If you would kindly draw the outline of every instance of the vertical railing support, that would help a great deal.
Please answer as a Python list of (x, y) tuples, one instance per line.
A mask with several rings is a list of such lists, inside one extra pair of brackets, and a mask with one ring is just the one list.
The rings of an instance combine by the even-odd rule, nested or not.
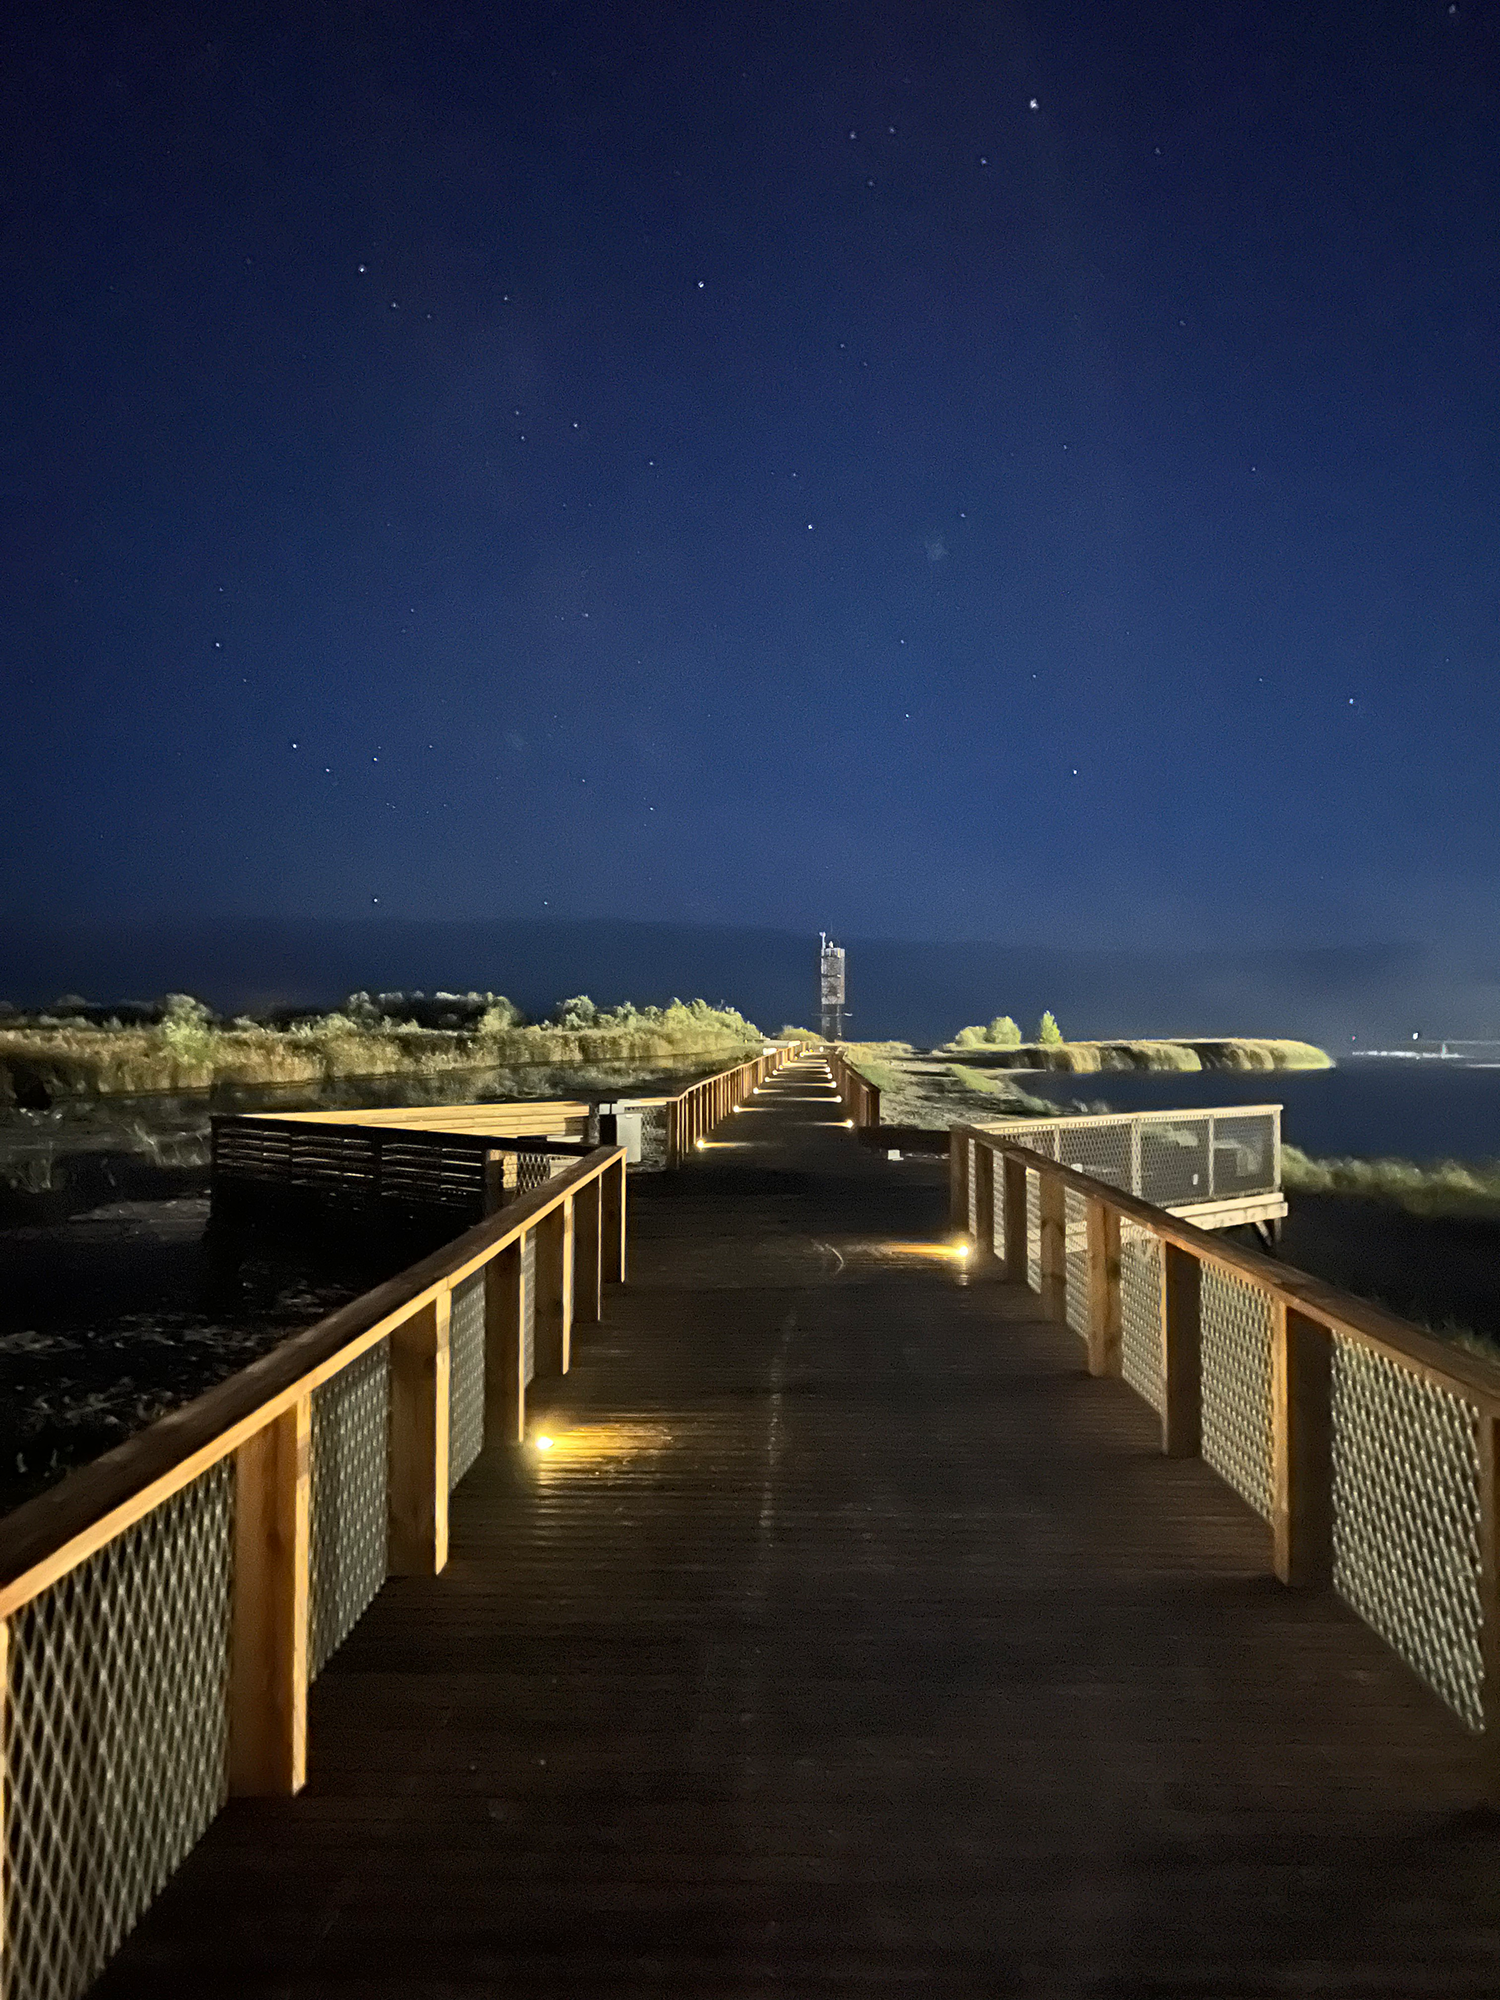
[(576, 1191), (572, 1199), (575, 1231), (574, 1271), (575, 1277), (574, 1320), (583, 1323), (599, 1322), (602, 1316), (602, 1181), (597, 1176)]
[(1332, 1578), (1331, 1336), (1327, 1328), (1271, 1296), (1272, 1518), (1275, 1575), (1287, 1586), (1317, 1588), (1327, 1585)]
[(1163, 1399), (1161, 1415), (1163, 1452), (1169, 1457), (1193, 1457), (1199, 1454), (1201, 1436), (1200, 1267), (1196, 1258), (1173, 1243), (1162, 1242), (1162, 1281)]
[(289, 1796), (302, 1790), (306, 1776), (310, 1515), (311, 1395), (305, 1396), (254, 1434), (235, 1452), (235, 1510), (229, 1699), (229, 1787), (239, 1796)]
[(574, 1223), (572, 1198), (566, 1198), (538, 1221), (535, 1232), (536, 1248), (535, 1364), (537, 1376), (560, 1376), (569, 1372), (573, 1297)]
[(955, 1232), (967, 1236), (969, 1227), (968, 1181), (970, 1140), (967, 1128), (960, 1126), (950, 1127), (949, 1157), (950, 1169), (950, 1228)]
[(452, 1293), (447, 1290), (392, 1332), (390, 1340), (389, 1566), (395, 1575), (435, 1575), (445, 1567), (448, 1555), (450, 1310)]
[(1066, 1187), (1060, 1175), (1043, 1171), (1039, 1174), (1040, 1270), (1040, 1287), (1043, 1312), (1047, 1318), (1061, 1322), (1066, 1319)]
[(992, 1148), (976, 1140), (973, 1153), (975, 1237), (973, 1251), (973, 1266), (977, 1271), (992, 1272), (997, 1264), (994, 1248), (995, 1157)]
[(616, 1165), (602, 1175), (602, 1277), (606, 1283), (625, 1283), (627, 1278), (627, 1183), (625, 1159), (623, 1153)]
[(496, 1253), (484, 1267), (485, 1337), (485, 1442), (515, 1444), (524, 1441), (526, 1388), (524, 1344), (525, 1308), (522, 1239), (517, 1239)]
[(1023, 1161), (1005, 1156), (1002, 1168), (1002, 1196), (1004, 1213), (1005, 1275), (1008, 1282), (1025, 1286), (1028, 1282), (1029, 1260), (1029, 1206), (1027, 1196), (1027, 1171)]
[(9, 1748), (11, 1740), (9, 1685), (10, 1620), (0, 1618), (0, 1991), (4, 1991), (10, 1959), (10, 1933), (9, 1910), (10, 1872), (9, 1856), (12, 1850), (9, 1832), (9, 1818), (12, 1808), (12, 1782), (10, 1776)]
[(1089, 1198), (1087, 1206), (1088, 1329), (1087, 1344), (1089, 1374), (1095, 1376), (1119, 1376), (1122, 1365), (1121, 1239), (1119, 1211), (1102, 1199)]

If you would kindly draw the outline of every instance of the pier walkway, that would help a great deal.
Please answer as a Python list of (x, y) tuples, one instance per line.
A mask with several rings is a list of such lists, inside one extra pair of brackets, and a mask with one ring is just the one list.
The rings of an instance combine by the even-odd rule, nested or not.
[(1480, 1806), (1474, 1741), (1399, 1659), (1327, 1590), (1288, 1591), (1270, 1575), (1267, 1527), (1198, 1457), (1164, 1458), (1156, 1414), (1118, 1379), (1090, 1379), (1078, 1340), (1024, 1288), (973, 1274), (949, 1246), (947, 1164), (873, 1156), (855, 1144), (820, 1062), (785, 1067), (674, 1177), (632, 1184), (630, 1285), (611, 1294), (603, 1323), (577, 1328), (570, 1374), (534, 1386), (528, 1447), (488, 1449), (453, 1495), (444, 1573), (391, 1578), (311, 1689), (307, 1788), (296, 1798), (232, 1799), (102, 1976), (99, 1996), (371, 1996), (799, 1995), (1493, 1995), (1500, 1987), (1500, 1823)]

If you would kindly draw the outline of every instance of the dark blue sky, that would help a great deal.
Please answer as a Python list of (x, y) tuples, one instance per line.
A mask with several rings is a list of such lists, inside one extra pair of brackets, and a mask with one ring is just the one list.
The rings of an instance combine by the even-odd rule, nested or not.
[(606, 914), (1077, 945), (1485, 938), (1494, 927), (1500, 731), (1500, 41), (1496, 4), (746, 5), (19, 5), (3, 30), (5, 903), (14, 915), (526, 916)]

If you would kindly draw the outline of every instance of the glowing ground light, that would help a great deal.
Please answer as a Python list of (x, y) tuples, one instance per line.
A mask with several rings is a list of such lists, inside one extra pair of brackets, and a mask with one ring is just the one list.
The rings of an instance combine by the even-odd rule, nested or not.
[(535, 1440), (535, 1448), (540, 1452), (550, 1451), (554, 1445), (553, 1437), (545, 1435), (540, 1435)]

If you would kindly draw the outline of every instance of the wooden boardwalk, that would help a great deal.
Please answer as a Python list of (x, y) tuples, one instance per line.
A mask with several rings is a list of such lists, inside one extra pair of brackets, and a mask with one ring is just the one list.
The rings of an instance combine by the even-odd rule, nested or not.
[(840, 1106), (793, 1067), (677, 1177), (634, 1184), (632, 1281), (601, 1327), (582, 1328), (573, 1372), (552, 1395), (550, 1453), (491, 1451), (455, 1494), (449, 1569), (435, 1580), (392, 1580), (314, 1687), (309, 1788), (295, 1801), (232, 1802), (99, 1984), (99, 1995), (421, 1996), (542, 1995), (1492, 1995), (1500, 1990), (1500, 1821), (1480, 1810), (1472, 1741), (1378, 1639), (1329, 1596), (1288, 1593), (1267, 1575), (1267, 1529), (1202, 1463), (1161, 1458), (1154, 1415), (1119, 1382), (1087, 1379), (1075, 1337), (1036, 1319), (1034, 1302), (940, 1254), (948, 1203), (943, 1163), (870, 1158), (838, 1124)]

